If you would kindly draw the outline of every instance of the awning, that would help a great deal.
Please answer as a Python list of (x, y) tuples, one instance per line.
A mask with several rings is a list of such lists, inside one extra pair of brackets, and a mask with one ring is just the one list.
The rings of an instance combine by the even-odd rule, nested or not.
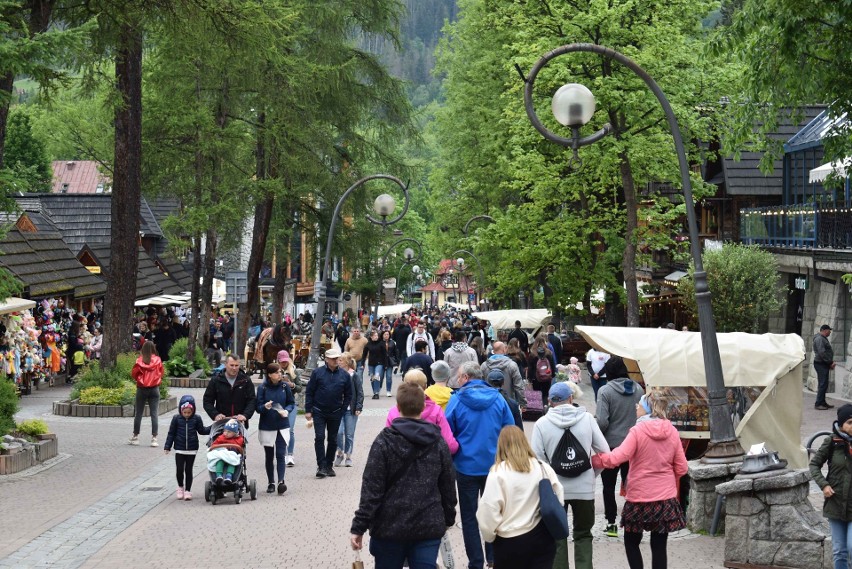
[(815, 183), (822, 182), (832, 174), (836, 174), (838, 177), (845, 178), (847, 175), (847, 170), (852, 164), (852, 157), (846, 157), (844, 159), (824, 164), (811, 170), (809, 174), (809, 183)]
[(182, 295), (160, 295), (157, 296), (139, 300), (134, 303), (134, 307), (159, 306), (179, 306), (184, 307), (189, 306), (191, 300), (187, 297)]
[(398, 315), (411, 309), (413, 305), (411, 304), (395, 304), (397, 305), (378, 306), (378, 316)]
[(4, 302), (0, 302), (0, 315), (23, 311), (34, 308), (36, 305), (35, 301), (14, 297), (9, 297)]
[(665, 282), (676, 283), (682, 278), (688, 274), (683, 271), (674, 271), (666, 276), (664, 279)]
[(505, 310), (489, 311), (477, 313), (477, 319), (489, 321), (497, 330), (513, 330), (515, 321), (521, 321), (521, 328), (534, 329), (544, 324), (549, 322), (552, 316), (549, 310), (545, 309), (509, 309)]

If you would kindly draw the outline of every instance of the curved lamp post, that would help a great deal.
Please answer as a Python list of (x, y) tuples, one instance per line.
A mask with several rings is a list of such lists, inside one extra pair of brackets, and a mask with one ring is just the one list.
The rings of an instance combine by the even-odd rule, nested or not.
[(496, 221), (494, 218), (488, 215), (477, 215), (469, 219), (464, 226), (463, 231), (464, 235), (467, 237), (470, 224), (474, 221), (479, 220), (484, 220), (492, 223)]
[(331, 220), (326, 245), (323, 270), (315, 284), (315, 289), (314, 293), (317, 300), (317, 312), (312, 330), (310, 351), (307, 364), (303, 374), (307, 379), (317, 366), (320, 351), (321, 321), (325, 312), (326, 292), (326, 284), (330, 271), (331, 256), (334, 233), (344, 201), (352, 192), (369, 181), (381, 179), (392, 181), (402, 189), (404, 196), (404, 205), (401, 213), (396, 217), (389, 220), (387, 218), (393, 215), (396, 205), (394, 198), (388, 194), (381, 194), (375, 199), (373, 208), (375, 212), (381, 219), (375, 218), (369, 214), (365, 215), (368, 221), (384, 228), (397, 222), (405, 215), (409, 206), (409, 198), (408, 187), (399, 178), (385, 174), (376, 174), (359, 179), (347, 189), (339, 199), (335, 207)]
[[(406, 259), (405, 263), (400, 267), (396, 281), (395, 293), (395, 297), (399, 298), (399, 284), (403, 270), (409, 265), (416, 261), (412, 260)], [(419, 265), (415, 264), (411, 267), (411, 269), (415, 279), (418, 279), (421, 271)], [(404, 294), (403, 296), (403, 302), (404, 300)]]
[(413, 262), (417, 262), (420, 258), (422, 254), (422, 247), (420, 242), (412, 238), (402, 238), (391, 244), (383, 256), (380, 271), (379, 287), (376, 297), (376, 305), (373, 313), (374, 321), (378, 319), (378, 309), (381, 302), (381, 298), (386, 265), (389, 257), (391, 253), (395, 248), (404, 243), (409, 243), (417, 246), (417, 253), (415, 257), (415, 251), (408, 246), (404, 251), (405, 263), (406, 265)]
[[(476, 263), (478, 271), (478, 278), (477, 287), (478, 295), (481, 299), (481, 291), (483, 280), (483, 274), (481, 262), (477, 256), (470, 251), (461, 249), (454, 251), (453, 256), (461, 254), (472, 257)], [(464, 259), (460, 256), (456, 261), (459, 266), (463, 267), (464, 263)], [(469, 293), (467, 293), (469, 309), (471, 308)]]
[(710, 402), (711, 438), (708, 450), (703, 460), (707, 462), (735, 462), (745, 453), (736, 438), (732, 421), (727, 409), (726, 393), (706, 272), (703, 267), (688, 163), (680, 129), (670, 104), (665, 95), (653, 79), (634, 61), (614, 50), (596, 44), (569, 44), (558, 48), (542, 56), (534, 65), (528, 77), (517, 67), (525, 83), (524, 96), (525, 109), (532, 124), (546, 139), (572, 149), (574, 154), (572, 161), (579, 161), (578, 148), (599, 141), (611, 131), (609, 123), (594, 134), (580, 138), (580, 128), (590, 121), (595, 111), (595, 101), (591, 92), (584, 86), (577, 84), (565, 84), (555, 94), (552, 101), (552, 109), (557, 122), (572, 129), (572, 138), (561, 137), (551, 132), (541, 123), (533, 108), (533, 89), (536, 76), (547, 63), (559, 56), (575, 52), (587, 52), (594, 53), (622, 64), (642, 79), (658, 100), (666, 116), (678, 158), (688, 223), (691, 251), (695, 268), (694, 279), (706, 379)]

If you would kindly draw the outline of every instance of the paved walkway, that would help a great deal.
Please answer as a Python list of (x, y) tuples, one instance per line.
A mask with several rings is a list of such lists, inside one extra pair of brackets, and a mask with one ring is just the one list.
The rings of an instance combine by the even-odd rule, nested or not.
[[(354, 468), (339, 468), (336, 479), (315, 480), (312, 435), (301, 419), (297, 433), (296, 466), (287, 470), (288, 491), (282, 496), (266, 494), (263, 456), (252, 428), (247, 463), (249, 477), (258, 480), (258, 500), (253, 502), (246, 497), (240, 506), (228, 499), (214, 506), (203, 501), (204, 461), (197, 461), (192, 503), (174, 500), (174, 458), (164, 456), (161, 448), (127, 446), (132, 418), (96, 419), (55, 417), (50, 412), (50, 403), (68, 393), (64, 387), (43, 390), (23, 399), (18, 419), (42, 416), (59, 436), (61, 456), (41, 472), (0, 479), (0, 567), (34, 567), (139, 568), (166, 564), (187, 567), (251, 567), (336, 568), (350, 565), (355, 556), (348, 546), (349, 525), (358, 501), (364, 459), (374, 436), (380, 431), (393, 399), (365, 400), (365, 411), (358, 422)], [(670, 567), (697, 569), (722, 567), (724, 539), (695, 535), (685, 531), (671, 537), (669, 548)], [(595, 566), (604, 569), (626, 566), (621, 540), (602, 536), (603, 518), (599, 514), (595, 529)], [(835, 413), (813, 411), (813, 396), (806, 393), (802, 437), (829, 426)], [(457, 526), (449, 531), (458, 567), (466, 567), (461, 531)], [(160, 418), (160, 442), (164, 440), (169, 417)], [(202, 390), (172, 390), (174, 394), (192, 393), (200, 403)], [(362, 557), (367, 567), (372, 567), (372, 559), (365, 551)], [(151, 423), (145, 422), (142, 430), (144, 443)], [(603, 511), (602, 500), (597, 495), (597, 511)], [(590, 387), (583, 399), (591, 400)]]

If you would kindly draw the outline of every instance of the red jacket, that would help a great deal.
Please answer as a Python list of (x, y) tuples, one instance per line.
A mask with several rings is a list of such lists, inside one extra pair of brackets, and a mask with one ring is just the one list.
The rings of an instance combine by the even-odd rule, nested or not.
[(152, 354), (150, 363), (145, 364), (141, 356), (137, 358), (137, 360), (132, 370), (131, 374), (138, 387), (146, 388), (160, 386), (164, 372), (163, 365), (160, 357)]
[(213, 443), (210, 446), (211, 449), (220, 446), (226, 447), (229, 446), (237, 446), (243, 448), (245, 444), (245, 440), (243, 436), (239, 436), (231, 438), (227, 438), (224, 432), (214, 439)]

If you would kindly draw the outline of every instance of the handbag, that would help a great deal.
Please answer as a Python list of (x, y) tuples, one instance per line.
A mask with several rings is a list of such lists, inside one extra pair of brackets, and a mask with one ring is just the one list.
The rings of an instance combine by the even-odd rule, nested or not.
[(356, 559), (352, 564), (352, 569), (364, 569), (364, 564), (361, 560), (360, 555), (360, 551), (355, 549), (355, 553)]
[(540, 514), (543, 522), (554, 540), (565, 540), (569, 535), (569, 529), (567, 515), (563, 505), (556, 496), (551, 485), (551, 482), (545, 473), (542, 462), (538, 460), (542, 474), (542, 478), (539, 482)]

